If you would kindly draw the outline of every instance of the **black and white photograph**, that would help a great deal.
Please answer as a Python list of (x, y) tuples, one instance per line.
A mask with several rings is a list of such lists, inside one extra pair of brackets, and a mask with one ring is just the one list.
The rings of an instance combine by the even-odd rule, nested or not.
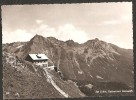
[(103, 2), (99, 3), (95, 3), (51, 4), (44, 4), (22, 5), (1, 5), (2, 27), (2, 54), (3, 76), (2, 83), (3, 81), (3, 99), (28, 99), (71, 98), (99, 97), (113, 97), (134, 96), (134, 67), (133, 44), (133, 25), (132, 2)]

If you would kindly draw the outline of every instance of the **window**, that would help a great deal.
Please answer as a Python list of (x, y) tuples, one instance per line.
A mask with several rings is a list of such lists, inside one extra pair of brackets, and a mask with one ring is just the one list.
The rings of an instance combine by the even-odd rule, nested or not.
[(43, 64), (43, 66), (47, 67), (47, 64)]

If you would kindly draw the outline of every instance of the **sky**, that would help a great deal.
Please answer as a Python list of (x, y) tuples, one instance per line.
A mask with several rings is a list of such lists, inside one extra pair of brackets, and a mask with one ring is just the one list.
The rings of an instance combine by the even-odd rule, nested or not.
[(66, 4), (56, 4), (24, 5), (3, 5), (2, 8), (2, 30), (3, 38), (2, 42), (4, 43), (8, 43), (20, 41), (29, 41), (35, 34), (41, 35), (45, 37), (49, 37), (51, 36), (64, 41), (73, 39), (74, 41), (79, 43), (83, 43), (89, 40), (97, 38), (106, 42), (115, 44), (116, 45), (122, 48), (131, 49), (133, 48), (133, 40), (132, 9), (132, 3), (130, 2), (119, 2), (113, 3), (115, 2), (111, 3), (88, 3)]

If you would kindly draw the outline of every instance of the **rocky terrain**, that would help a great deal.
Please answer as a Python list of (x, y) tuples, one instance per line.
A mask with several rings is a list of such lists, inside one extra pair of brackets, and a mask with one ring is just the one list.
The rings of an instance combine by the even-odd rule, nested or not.
[[(61, 41), (53, 37), (44, 37), (39, 35), (35, 35), (30, 41), (26, 42), (18, 42), (7, 44), (3, 44), (3, 84), (4, 92), (3, 94), (5, 98), (57, 98), (72, 97), (76, 97), (95, 96), (94, 92), (98, 89), (106, 90), (110, 89), (112, 90), (116, 90), (120, 89), (121, 90), (125, 89), (129, 90), (134, 88), (134, 78), (133, 80), (134, 73), (133, 68), (134, 70), (133, 59), (133, 50), (120, 48), (113, 44), (102, 41), (96, 38), (97, 39), (90, 40), (82, 44), (77, 43), (72, 40), (65, 41)], [(49, 63), (53, 63), (57, 68), (58, 72), (52, 70), (46, 69), (42, 69), (24, 60), (29, 53), (43, 53), (47, 55), (49, 59)], [(9, 58), (14, 59), (15, 63), (9, 62)]]

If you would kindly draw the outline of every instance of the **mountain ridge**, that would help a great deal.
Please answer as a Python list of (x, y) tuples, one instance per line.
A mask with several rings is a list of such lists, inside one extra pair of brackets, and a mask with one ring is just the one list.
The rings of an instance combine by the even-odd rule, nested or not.
[[(73, 43), (80, 44), (81, 45), (86, 44), (92, 41), (100, 41), (105, 42), (103, 40), (99, 40), (98, 38), (91, 39), (86, 41), (87, 42), (81, 43), (75, 42), (75, 41), (70, 39), (65, 41), (63, 41), (51, 36), (49, 37), (45, 37), (41, 35), (37, 34), (30, 39), (31, 40), (32, 40), (36, 38), (40, 38), (47, 39), (48, 41), (48, 39), (53, 41), (56, 42), (57, 41), (66, 42), (73, 41)], [(119, 48), (127, 50), (132, 50), (134, 49), (128, 48), (122, 48), (112, 43), (108, 43), (108, 44), (113, 45)], [(4, 45), (8, 44), (6, 45), (17, 43), (25, 43), (30, 41), (22, 42), (17, 41), (19, 42), (6, 43), (2, 44)], [(105, 43), (107, 43), (106, 41)], [(54, 40), (55, 40), (56, 41), (54, 41)]]
[[(94, 65), (97, 59), (103, 60), (102, 61), (103, 62), (108, 61), (110, 64), (112, 61), (113, 65), (117, 65), (113, 61), (118, 62), (117, 59), (123, 59), (123, 63), (125, 59), (122, 58), (125, 57), (125, 58), (130, 56), (131, 57), (127, 51), (129, 50), (119, 48), (118, 46), (114, 47), (108, 43), (105, 42), (98, 39), (97, 38), (86, 42), (82, 44), (77, 44), (72, 40), (66, 41), (64, 42), (52, 37), (53, 38), (48, 37), (46, 38), (42, 36), (38, 35), (36, 35), (29, 41), (25, 47), (21, 47), (24, 49), (21, 52), (15, 53), (21, 57), (25, 57), (26, 56), (30, 53), (45, 53), (55, 64), (57, 66), (63, 70), (64, 72), (62, 73), (69, 73), (68, 74), (68, 76), (66, 75), (66, 77), (71, 77), (72, 79), (75, 78), (71, 76), (75, 76), (76, 77), (78, 76), (74, 74), (83, 73), (82, 72), (81, 70), (87, 71), (89, 67), (85, 69), (86, 68), (80, 68), (83, 66), (87, 66), (89, 65), (92, 69), (93, 63)], [(75, 72), (71, 71), (72, 72), (68, 72), (68, 71), (73, 69), (73, 67), (72, 66), (76, 66)], [(65, 66), (70, 66), (72, 67), (67, 67), (70, 68), (70, 69), (64, 68), (65, 64), (68, 64)], [(96, 66), (98, 66), (101, 61), (95, 65)], [(86, 74), (83, 79), (86, 77), (88, 77), (88, 75)], [(106, 64), (102, 66), (108, 66), (108, 64), (104, 63)], [(81, 75), (79, 74), (79, 76), (83, 77), (82, 74)], [(23, 53), (20, 56), (19, 54), (19, 53)], [(125, 51), (125, 55), (124, 53)], [(94, 60), (94, 64), (93, 62)], [(67, 71), (65, 70), (67, 69)], [(118, 63), (117, 64), (118, 66)]]
[(20, 59), (24, 60), (25, 61), (26, 56), (30, 53), (43, 53), (47, 55), (49, 59), (49, 63), (53, 62), (54, 66), (56, 66), (58, 70), (59, 71), (60, 71), (62, 75), (64, 80), (71, 80), (79, 84), (80, 82), (88, 86), (87, 84), (90, 84), (95, 83), (92, 85), (94, 85), (100, 82), (112, 82), (124, 84), (130, 88), (134, 88), (134, 74), (133, 69), (134, 71), (133, 60), (133, 53), (132, 49), (124, 49), (117, 46), (113, 44), (105, 42), (96, 38), (92, 40), (88, 40), (87, 42), (80, 44), (72, 40), (62, 41), (57, 39), (53, 37), (44, 37), (39, 35), (35, 35), (30, 41), (26, 42), (18, 43), (18, 42), (10, 44), (3, 44), (3, 51), (7, 52), (12, 54), (13, 53)]

